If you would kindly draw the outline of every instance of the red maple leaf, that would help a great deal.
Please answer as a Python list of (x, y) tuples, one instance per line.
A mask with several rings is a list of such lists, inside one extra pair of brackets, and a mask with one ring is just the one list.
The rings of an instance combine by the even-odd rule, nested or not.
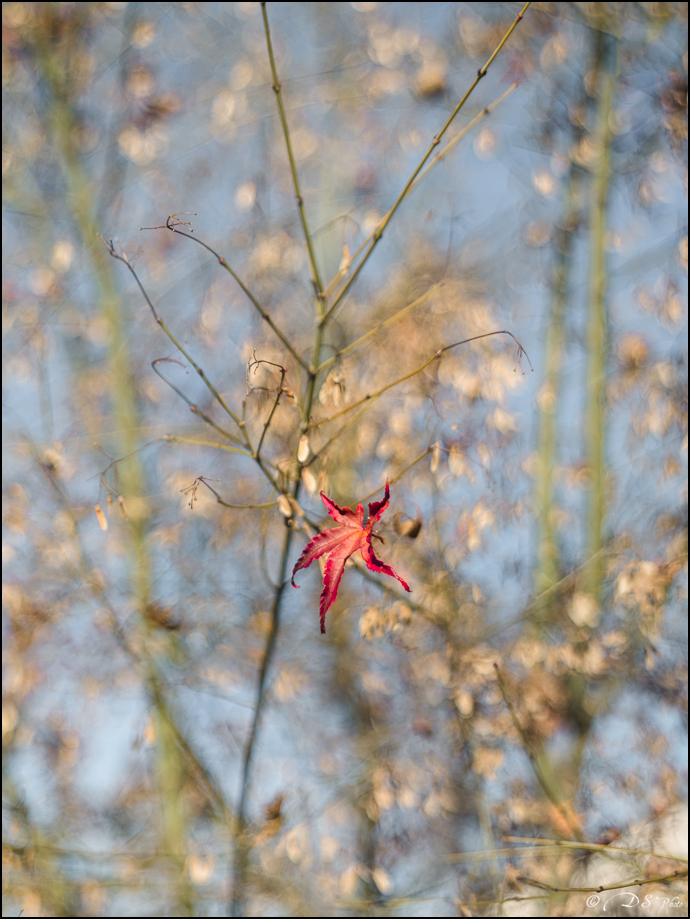
[(317, 534), (306, 546), (294, 567), (292, 575), (292, 586), (299, 587), (294, 582), (294, 576), (298, 570), (309, 567), (312, 561), (325, 554), (331, 553), (325, 566), (320, 604), (320, 632), (325, 635), (325, 614), (336, 598), (338, 588), (346, 562), (358, 548), (369, 570), (387, 574), (397, 579), (407, 591), (411, 593), (411, 588), (394, 570), (376, 557), (371, 543), (372, 537), (384, 542), (384, 538), (373, 532), (373, 527), (380, 518), (389, 503), (389, 484), (387, 479), (383, 501), (370, 503), (368, 520), (365, 525), (363, 507), (359, 503), (355, 512), (349, 507), (341, 508), (321, 492), (321, 498), (330, 516), (344, 526), (325, 530)]

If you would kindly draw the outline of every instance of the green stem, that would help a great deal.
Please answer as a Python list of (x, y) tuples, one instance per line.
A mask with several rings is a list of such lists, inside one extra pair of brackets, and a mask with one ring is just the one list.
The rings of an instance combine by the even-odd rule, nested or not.
[(606, 224), (608, 195), (610, 186), (611, 130), (617, 63), (617, 39), (610, 31), (599, 31), (596, 68), (598, 72), (598, 102), (593, 139), (599, 154), (592, 169), (590, 213), (590, 263), (589, 286), (588, 364), (586, 379), (586, 421), (587, 461), (590, 474), (587, 531), (587, 556), (592, 558), (587, 579), (588, 592), (599, 602), (605, 569), (605, 559), (600, 553), (604, 543), (606, 469), (605, 448), (606, 422), (607, 326), (606, 303)]
[[(555, 264), (552, 274), (552, 302), (546, 339), (544, 379), (538, 401), (539, 414), (538, 463), (535, 484), (535, 498), (537, 525), (537, 568), (535, 574), (535, 589), (541, 594), (560, 580), (560, 559), (555, 527), (555, 479), (557, 458), (557, 415), (560, 391), (560, 374), (563, 358), (563, 319), (568, 296), (572, 248), (579, 209), (579, 171), (572, 163), (565, 190), (564, 213), (555, 237)], [(543, 608), (544, 617), (548, 615), (549, 604)]]

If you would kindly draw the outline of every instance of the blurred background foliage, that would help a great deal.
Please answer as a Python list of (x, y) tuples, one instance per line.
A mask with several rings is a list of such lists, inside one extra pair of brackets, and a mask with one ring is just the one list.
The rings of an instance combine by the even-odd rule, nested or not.
[[(538, 3), (530, 5), (443, 138), (457, 143), (405, 198), (348, 293), (329, 311), (356, 272), (358, 248), (375, 232), (434, 138), (523, 8), (513, 3), (268, 3), (277, 73), (315, 261), (309, 259), (270, 68), (260, 3), (4, 3), (3, 16), (4, 431), (3, 531), (3, 833), (5, 913), (27, 915), (416, 915), (583, 914), (586, 896), (566, 889), (641, 879), (662, 916), (662, 897), (685, 896), (686, 815), (687, 321), (687, 6), (673, 3)], [(386, 577), (348, 568), (319, 635), (317, 566), (301, 574), (299, 593), (284, 583), (307, 540), (326, 525), (319, 490), (343, 506), (378, 498), (388, 476), (392, 502), (380, 525), (380, 556), (411, 584), (411, 595)], [(174, 213), (236, 273), (288, 342), (280, 339), (213, 253), (161, 227)], [(509, 836), (571, 842), (511, 855)], [(529, 360), (502, 334), (436, 353), (464, 339), (505, 328), (520, 340)], [(151, 304), (99, 235), (134, 266)], [(162, 335), (151, 306), (188, 356)]]

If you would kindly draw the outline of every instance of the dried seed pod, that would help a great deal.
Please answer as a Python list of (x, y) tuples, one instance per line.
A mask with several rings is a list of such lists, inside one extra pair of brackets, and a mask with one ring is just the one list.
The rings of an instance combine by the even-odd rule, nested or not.
[(432, 457), (430, 465), (430, 471), (432, 474), (436, 472), (438, 468), (441, 449), (440, 444), (438, 441), (433, 445), (432, 452)]
[(399, 513), (394, 516), (393, 523), (394, 527), (398, 535), (406, 537), (410, 539), (416, 539), (422, 527), (422, 517), (419, 509), (416, 504), (417, 516), (414, 520), (409, 518), (405, 519), (405, 515)]
[(98, 503), (94, 508), (99, 524), (102, 530), (105, 531), (108, 529), (108, 524), (107, 519), (101, 508)]
[(305, 434), (300, 437), (297, 453), (297, 458), (300, 463), (304, 463), (309, 457), (311, 453), (308, 435)]

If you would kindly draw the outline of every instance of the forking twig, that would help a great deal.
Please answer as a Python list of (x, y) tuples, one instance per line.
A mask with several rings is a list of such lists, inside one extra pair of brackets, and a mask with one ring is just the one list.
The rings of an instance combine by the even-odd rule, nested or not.
[(368, 249), (347, 283), (330, 306), (321, 317), (322, 324), (327, 321), (354, 283), (372, 254), (387, 227), (400, 205), (407, 195), (448, 129), (479, 82), (486, 74), (488, 69), (508, 39), (530, 5), (531, 0), (529, 0), (518, 14), (501, 41), (483, 67), (478, 70), (475, 79), (457, 105), (433, 141), (393, 205), (376, 229)]
[[(219, 255), (213, 248), (198, 238), (192, 235), (193, 231), (189, 223), (178, 220), (179, 214), (173, 214), (168, 217), (165, 225), (147, 228), (142, 227), (139, 229), (167, 229), (174, 233), (185, 237), (199, 244), (213, 255), (218, 261), (220, 265), (226, 269), (262, 317), (282, 342), (297, 362), (302, 365), (304, 369), (309, 370), (308, 364), (300, 356), (283, 332), (276, 324), (268, 312), (242, 281), (223, 256)], [(179, 230), (178, 226), (184, 226), (190, 229), (189, 233)]]
[(330, 422), (365, 403), (371, 401), (390, 389), (420, 373), (434, 361), (439, 359), (444, 352), (467, 343), (500, 334), (508, 334), (516, 343), (517, 349), (516, 369), (520, 364), (523, 354), (530, 365), (530, 369), (533, 370), (531, 362), (527, 353), (516, 337), (509, 330), (498, 330), (493, 332), (480, 334), (444, 347), (439, 349), (427, 360), (417, 368), (372, 393), (370, 393), (327, 418), (311, 421), (309, 426), (314, 427)]

